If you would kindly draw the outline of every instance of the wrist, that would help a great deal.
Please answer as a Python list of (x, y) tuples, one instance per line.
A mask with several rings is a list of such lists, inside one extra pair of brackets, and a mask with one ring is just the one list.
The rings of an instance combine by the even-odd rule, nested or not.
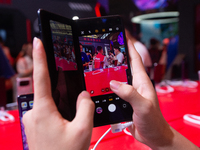
[(150, 147), (154, 150), (173, 150), (171, 149), (178, 150), (188, 149), (193, 150), (199, 150), (199, 148), (186, 138), (183, 136), (173, 128), (172, 127), (168, 125), (169, 128), (164, 132), (162, 133), (164, 133), (162, 137), (161, 136), (159, 142), (155, 145), (151, 145)]
[(171, 127), (169, 125), (164, 119), (163, 117), (163, 121), (160, 121), (159, 126), (155, 127), (151, 132), (150, 130), (148, 137), (147, 135), (144, 141), (144, 144), (148, 145), (151, 149), (156, 150), (163, 150), (159, 148), (166, 147), (169, 145), (171, 145), (172, 140), (174, 135), (172, 134), (174, 134)]
[(169, 126), (167, 122), (166, 123), (163, 127), (162, 131), (158, 131), (159, 133), (159, 135), (154, 139), (153, 140), (149, 146), (154, 150), (163, 150), (171, 145), (172, 145), (173, 141), (174, 135), (172, 128)]

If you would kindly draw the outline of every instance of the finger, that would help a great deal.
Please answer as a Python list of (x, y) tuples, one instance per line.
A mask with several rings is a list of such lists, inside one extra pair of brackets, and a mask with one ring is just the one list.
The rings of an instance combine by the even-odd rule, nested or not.
[(27, 111), (24, 115), (23, 114), (22, 121), (25, 126), (28, 126), (29, 123), (33, 123), (30, 121), (31, 116), (30, 118), (31, 114), (31, 111), (33, 110), (31, 110)]
[(93, 126), (94, 109), (94, 103), (91, 99), (90, 95), (87, 91), (83, 91), (78, 97), (77, 104), (77, 111), (76, 116), (74, 120), (80, 122), (78, 123), (82, 125), (89, 126), (86, 128), (92, 128)]
[(129, 125), (128, 129), (134, 138), (135, 136), (135, 125), (134, 124), (130, 126)]
[(144, 99), (137, 91), (133, 86), (126, 84), (113, 80), (110, 82), (110, 86), (111, 90), (121, 98), (126, 101), (130, 103), (134, 110), (135, 112), (135, 109), (139, 109), (138, 110), (142, 107), (144, 103)]
[(140, 87), (138, 86), (144, 83), (148, 83), (147, 86), (152, 85), (150, 84), (151, 82), (147, 74), (146, 75), (146, 71), (143, 64), (142, 60), (140, 56), (136, 50), (134, 46), (130, 40), (128, 40), (128, 47), (130, 60), (132, 75), (133, 73), (133, 86), (136, 88)]
[(37, 102), (37, 100), (39, 100), (43, 98), (52, 100), (51, 95), (51, 88), (49, 74), (47, 64), (45, 51), (42, 42), (38, 38), (34, 38), (33, 45), (33, 63), (34, 67), (33, 71), (34, 89), (34, 108), (37, 104), (40, 105), (44, 102), (44, 103), (48, 103), (45, 101), (41, 101)]
[(81, 100), (86, 97), (87, 98), (91, 98), (89, 94), (88, 96), (89, 93), (86, 91), (82, 91), (78, 96), (77, 101), (76, 108), (78, 111), (78, 108), (80, 105)]
[(131, 66), (133, 70), (134, 68), (133, 73), (138, 73), (138, 72), (142, 73), (140, 72), (145, 72), (145, 70), (144, 66), (142, 62), (141, 56), (139, 54), (136, 50), (133, 44), (129, 39), (128, 42), (128, 48), (130, 60)]

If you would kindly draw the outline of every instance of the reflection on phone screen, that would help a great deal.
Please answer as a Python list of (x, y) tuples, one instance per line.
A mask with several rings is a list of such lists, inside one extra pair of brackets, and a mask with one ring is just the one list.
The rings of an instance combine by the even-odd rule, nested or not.
[(69, 25), (50, 20), (50, 25), (51, 29), (53, 46), (54, 50), (54, 54), (56, 65), (57, 70), (59, 69), (57, 68), (62, 68), (63, 71), (77, 70), (77, 65), (75, 56), (75, 52), (73, 42), (72, 27)]

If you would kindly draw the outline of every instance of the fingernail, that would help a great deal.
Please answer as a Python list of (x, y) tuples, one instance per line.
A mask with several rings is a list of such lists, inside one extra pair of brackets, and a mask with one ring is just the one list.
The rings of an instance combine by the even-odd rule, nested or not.
[(34, 37), (33, 42), (33, 47), (36, 48), (38, 44), (39, 40), (37, 37)]
[(83, 91), (81, 94), (81, 96), (86, 98), (90, 98), (90, 94), (86, 91)]
[(120, 82), (113, 80), (110, 82), (110, 87), (113, 89), (118, 90), (120, 85), (121, 85), (121, 82)]

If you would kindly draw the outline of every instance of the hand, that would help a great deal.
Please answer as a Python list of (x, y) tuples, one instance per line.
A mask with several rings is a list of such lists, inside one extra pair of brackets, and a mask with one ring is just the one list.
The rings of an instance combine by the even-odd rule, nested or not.
[(160, 110), (158, 101), (156, 93), (152, 84), (148, 76), (147, 75), (141, 59), (130, 40), (129, 39), (128, 44), (130, 59), (131, 68), (133, 80), (132, 81), (132, 86), (115, 81), (111, 81), (110, 84), (111, 90), (123, 99), (130, 103), (134, 111), (133, 116), (133, 120), (134, 124), (129, 128), (129, 130), (133, 136), (139, 141), (149, 146), (153, 149), (198, 149), (195, 145), (182, 136), (171, 127), (169, 125), (165, 120)]
[(23, 118), (23, 122), (25, 126), (25, 130), (27, 137), (29, 148), (35, 150), (41, 149), (43, 150), (47, 149), (48, 150), (85, 150), (89, 148), (92, 131), (93, 125), (94, 104), (91, 99), (89, 93), (85, 91), (80, 94), (77, 101), (77, 111), (76, 116), (72, 122), (70, 122), (62, 117), (58, 111), (56, 106), (51, 95), (51, 88), (45, 53), (42, 43), (39, 39), (35, 38), (33, 44), (33, 50), (34, 70), (33, 74), (34, 82), (34, 104), (33, 109), (29, 111), (25, 114)]

